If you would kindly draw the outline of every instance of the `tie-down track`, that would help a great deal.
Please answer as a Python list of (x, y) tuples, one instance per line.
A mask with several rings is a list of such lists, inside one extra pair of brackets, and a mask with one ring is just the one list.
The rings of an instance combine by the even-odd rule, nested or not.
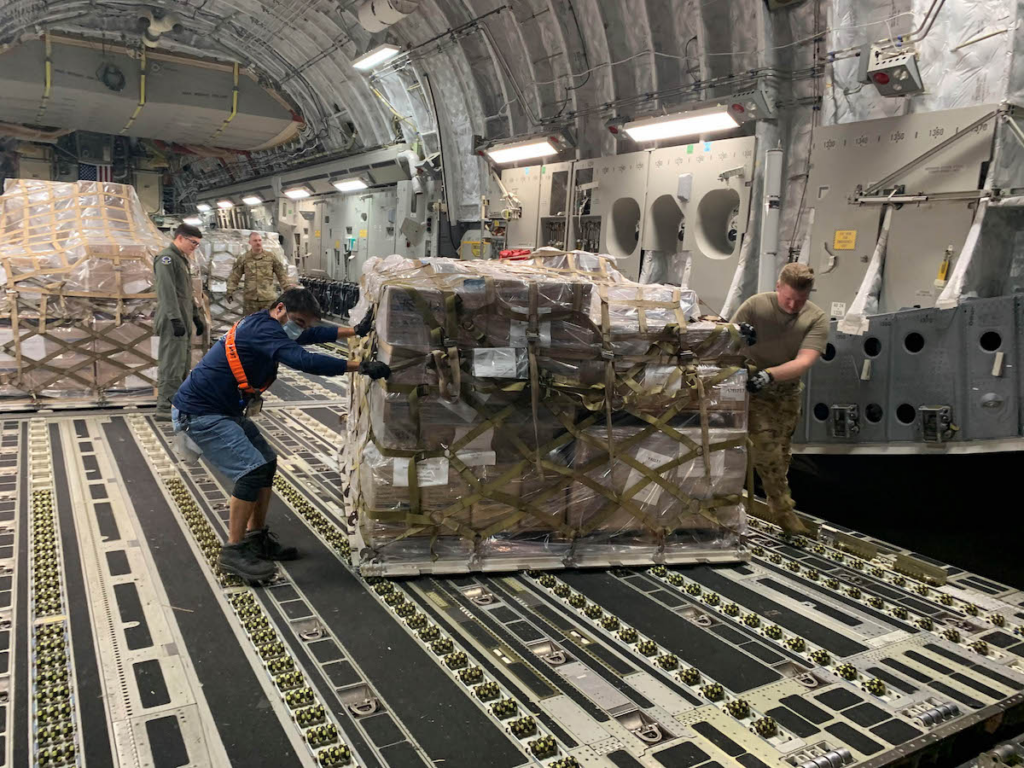
[(216, 573), (216, 555), (226, 534), (226, 484), (204, 464), (181, 465), (170, 450), (168, 426), (133, 411), (8, 415), (0, 424), (0, 756), (6, 766), (424, 766), (448, 768), (610, 766), (817, 766), (961, 763), (1019, 734), (1024, 688), (1024, 593), (827, 523), (816, 540), (787, 538), (767, 521), (753, 521), (751, 562), (738, 565), (363, 580), (350, 566), (344, 493), (335, 465), (343, 389), (293, 375), (266, 408), (260, 424), (282, 458), (269, 523), (282, 541), (299, 547), (304, 557), (282, 565), (277, 581), (257, 589)]

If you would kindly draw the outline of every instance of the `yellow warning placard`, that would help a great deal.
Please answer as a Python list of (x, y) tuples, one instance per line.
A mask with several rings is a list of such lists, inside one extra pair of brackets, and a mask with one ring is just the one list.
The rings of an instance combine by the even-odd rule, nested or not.
[(315, 230), (315, 237), (318, 237), (318, 239), (321, 235), (321, 230)]
[(359, 237), (362, 238), (366, 238), (368, 234), (368, 230), (364, 229), (360, 229), (362, 230), (359, 230)]
[(854, 250), (856, 246), (857, 230), (835, 230), (833, 250)]

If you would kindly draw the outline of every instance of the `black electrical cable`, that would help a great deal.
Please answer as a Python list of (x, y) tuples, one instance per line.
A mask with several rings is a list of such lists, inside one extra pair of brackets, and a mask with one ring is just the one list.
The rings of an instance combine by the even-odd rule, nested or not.
[(569, 9), (572, 14), (579, 38), (581, 47), (584, 57), (584, 63), (586, 68), (587, 78), (581, 84), (574, 86), (570, 86), (565, 89), (571, 91), (581, 88), (588, 83), (592, 75), (592, 69), (589, 63), (589, 57), (587, 53), (585, 42), (572, 1), (573, 0), (567, 0)]

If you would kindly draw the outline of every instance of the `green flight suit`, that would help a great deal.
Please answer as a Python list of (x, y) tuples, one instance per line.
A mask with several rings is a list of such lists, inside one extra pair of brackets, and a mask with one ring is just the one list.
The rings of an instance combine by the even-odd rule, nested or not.
[[(169, 416), (171, 409), (171, 400), (189, 373), (191, 366), (191, 343), (195, 328), (194, 323), (201, 320), (200, 312), (194, 301), (193, 286), (189, 269), (189, 259), (172, 243), (154, 258), (154, 274), (158, 305), (154, 321), (155, 331), (159, 337), (158, 358), (158, 385), (157, 414)], [(176, 319), (182, 321), (187, 332), (181, 336), (174, 336), (172, 321)]]
[(279, 293), (274, 287), (274, 277), (283, 291), (289, 284), (287, 273), (281, 262), (271, 253), (265, 250), (256, 255), (250, 250), (237, 258), (227, 283), (227, 292), (229, 297), (237, 288), (244, 275), (243, 302), (244, 315), (248, 315), (266, 308), (278, 297)]

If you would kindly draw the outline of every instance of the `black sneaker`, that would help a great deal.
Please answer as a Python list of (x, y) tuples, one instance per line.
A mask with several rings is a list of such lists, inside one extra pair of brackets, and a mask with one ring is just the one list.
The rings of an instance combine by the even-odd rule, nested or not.
[(223, 545), (219, 559), (219, 566), (223, 571), (240, 577), (248, 581), (260, 581), (270, 578), (276, 571), (276, 567), (270, 562), (256, 557), (249, 544), (245, 540), (241, 543)]
[(247, 532), (244, 542), (255, 556), (264, 561), (286, 561), (298, 559), (298, 550), (294, 547), (287, 547), (280, 545), (275, 535), (269, 531), (268, 526), (264, 528)]

